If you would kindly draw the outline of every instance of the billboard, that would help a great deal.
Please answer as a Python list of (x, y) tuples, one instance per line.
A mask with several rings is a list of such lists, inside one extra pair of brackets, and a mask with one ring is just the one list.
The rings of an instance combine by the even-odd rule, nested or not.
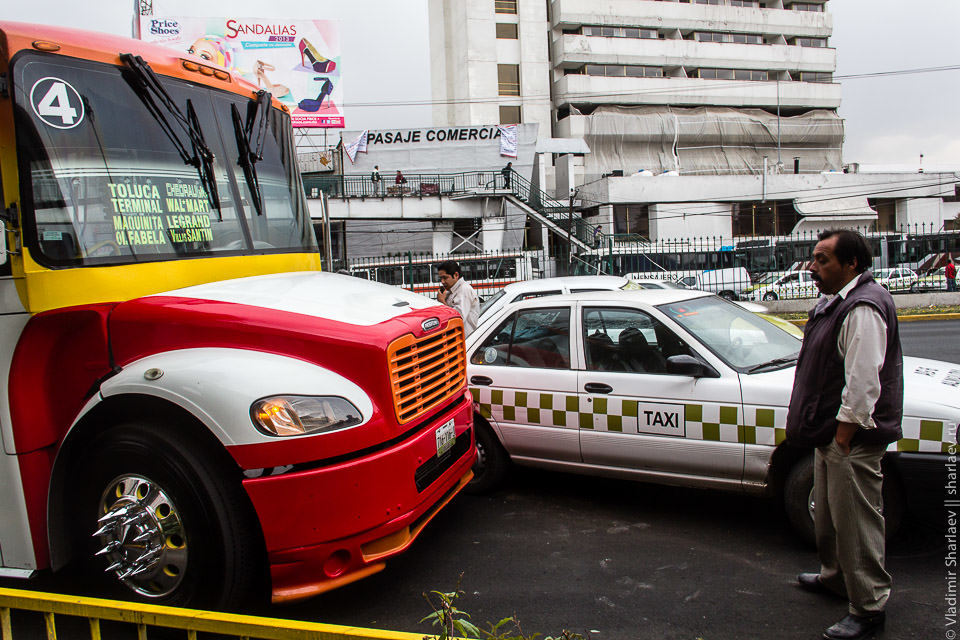
[(165, 17), (140, 15), (140, 36), (142, 40), (162, 44), (183, 52), (188, 52), (231, 70), (256, 85), (267, 90), (290, 108), (293, 127), (344, 127), (340, 27), (336, 21), (292, 19)]

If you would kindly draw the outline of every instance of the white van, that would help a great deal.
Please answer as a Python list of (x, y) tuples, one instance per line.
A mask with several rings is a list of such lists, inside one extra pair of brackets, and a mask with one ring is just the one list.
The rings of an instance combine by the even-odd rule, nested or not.
[(730, 300), (738, 300), (744, 290), (748, 289), (752, 284), (748, 271), (743, 267), (729, 268), (704, 271), (693, 276), (683, 281), (689, 287), (711, 292)]

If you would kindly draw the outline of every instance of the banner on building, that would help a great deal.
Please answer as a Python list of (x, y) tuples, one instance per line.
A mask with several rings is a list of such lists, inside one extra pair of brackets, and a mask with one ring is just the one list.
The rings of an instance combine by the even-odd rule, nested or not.
[(500, 137), (500, 155), (515, 158), (517, 157), (518, 141), (518, 129), (517, 125), (499, 125)]
[(182, 52), (188, 52), (227, 68), (267, 91), (290, 108), (293, 127), (344, 128), (340, 27), (336, 21), (291, 19), (162, 17), (149, 15), (140, 15), (140, 39), (165, 45)]
[(358, 152), (367, 152), (367, 146), (368, 130), (363, 130), (355, 140), (346, 144), (345, 147), (346, 153), (351, 162), (354, 163)]

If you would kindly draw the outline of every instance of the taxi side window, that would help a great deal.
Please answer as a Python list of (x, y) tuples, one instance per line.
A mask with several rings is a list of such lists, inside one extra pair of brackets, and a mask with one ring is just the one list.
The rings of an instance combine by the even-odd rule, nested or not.
[(662, 374), (666, 374), (666, 359), (674, 355), (693, 355), (686, 344), (661, 322), (638, 310), (621, 308), (586, 308), (583, 312), (583, 322), (586, 366), (587, 370)]
[(470, 363), (480, 365), (509, 366), (537, 368), (565, 369), (570, 367), (570, 313), (567, 307), (523, 310), (513, 314), (492, 333), (472, 355)]

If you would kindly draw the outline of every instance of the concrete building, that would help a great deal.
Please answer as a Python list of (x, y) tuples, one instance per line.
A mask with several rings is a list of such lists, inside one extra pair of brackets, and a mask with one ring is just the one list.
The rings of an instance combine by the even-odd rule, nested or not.
[[(842, 161), (841, 85), (833, 80), (837, 53), (830, 45), (833, 26), (826, 0), (426, 0), (428, 12), (433, 127), (446, 129), (522, 122), (524, 140), (514, 164), (523, 177), (564, 204), (573, 190), (586, 227), (600, 227), (604, 234), (631, 234), (655, 241), (710, 236), (735, 238), (808, 232), (839, 224), (887, 231), (906, 224), (941, 229), (958, 215), (952, 197), (957, 174), (860, 173)], [(373, 235), (372, 219), (402, 220), (407, 235), (393, 234), (389, 242), (423, 251), (463, 248), (506, 249), (529, 243), (549, 247), (548, 221), (520, 224), (523, 203), (507, 193), (473, 189), (432, 203), (427, 198), (387, 203), (343, 197), (330, 199), (330, 215), (357, 230), (354, 248)], [(344, 172), (365, 172), (378, 163), (388, 181), (395, 165), (407, 172), (487, 171), (504, 161), (489, 140), (463, 144), (372, 144), (359, 164), (343, 167)], [(344, 132), (344, 141), (354, 140), (359, 131)], [(506, 233), (496, 231), (511, 214)]]

